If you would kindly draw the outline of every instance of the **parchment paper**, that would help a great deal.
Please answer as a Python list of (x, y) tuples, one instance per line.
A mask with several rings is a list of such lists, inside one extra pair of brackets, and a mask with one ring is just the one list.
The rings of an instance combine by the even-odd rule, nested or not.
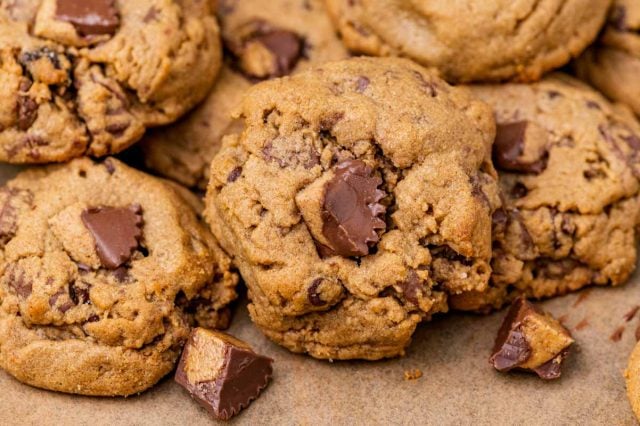
[[(636, 342), (635, 334), (640, 322), (640, 312), (628, 323), (624, 316), (640, 303), (640, 274), (636, 274), (627, 285), (616, 288), (595, 288), (545, 302), (541, 305), (564, 322), (571, 330), (577, 342), (563, 369), (562, 379), (545, 383), (531, 374), (499, 374), (490, 367), (487, 360), (504, 311), (488, 316), (453, 314), (440, 317), (419, 327), (406, 357), (382, 362), (328, 362), (290, 353), (267, 340), (249, 321), (244, 301), (237, 308), (230, 332), (249, 343), (258, 351), (274, 358), (274, 380), (258, 400), (228, 424), (321, 425), (431, 424), (444, 425), (637, 425), (627, 400), (623, 375), (629, 353)], [(89, 398), (44, 391), (21, 384), (0, 371), (0, 425), (202, 425), (215, 423), (169, 376), (151, 390), (139, 396), (126, 398)], [(404, 371), (418, 369), (424, 373), (420, 379), (408, 381), (404, 379)], [(0, 167), (0, 182), (14, 171), (10, 168)], [(616, 342), (612, 335), (621, 330), (621, 339)]]

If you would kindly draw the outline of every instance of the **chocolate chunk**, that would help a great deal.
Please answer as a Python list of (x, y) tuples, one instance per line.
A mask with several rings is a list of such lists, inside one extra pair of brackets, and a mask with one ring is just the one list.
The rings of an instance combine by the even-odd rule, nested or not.
[(249, 78), (261, 79), (285, 76), (291, 73), (298, 62), (304, 55), (305, 44), (303, 38), (294, 32), (274, 27), (266, 22), (258, 20), (247, 24), (254, 28), (242, 39), (241, 43), (228, 42), (227, 47), (237, 57), (240, 68)]
[(35, 100), (28, 96), (19, 96), (17, 104), (18, 116), (17, 125), (18, 129), (24, 131), (28, 130), (35, 121), (37, 119), (38, 105)]
[(77, 283), (78, 282), (73, 282), (69, 284), (68, 291), (70, 298), (73, 302), (76, 305), (89, 303), (90, 299), (89, 284), (83, 282)]
[(568, 354), (569, 347), (573, 344), (573, 340), (567, 329), (558, 321), (538, 309), (524, 298), (520, 297), (514, 301), (507, 314), (497, 335), (490, 362), (498, 371), (505, 372), (515, 369), (525, 370), (534, 372), (541, 378), (547, 380), (560, 377), (562, 363)]
[(363, 93), (369, 85), (370, 83), (370, 79), (365, 76), (361, 76), (357, 78), (356, 87), (356, 91), (359, 93)]
[(128, 261), (134, 251), (139, 245), (139, 240), (142, 234), (142, 214), (140, 205), (132, 205), (128, 207), (93, 207), (82, 212), (81, 217), (84, 224), (94, 237), (97, 252), (103, 266), (110, 269), (116, 269)]
[(369, 244), (377, 243), (379, 237), (376, 231), (385, 229), (386, 224), (380, 217), (387, 210), (379, 202), (386, 194), (377, 187), (382, 184), (382, 179), (373, 175), (372, 169), (361, 160), (346, 160), (336, 166), (335, 175), (326, 185), (322, 212), (323, 226), (322, 232), (330, 244), (330, 248), (337, 254), (343, 256), (363, 256), (369, 254)]
[(73, 0), (57, 0), (55, 17), (59, 20), (71, 23), (81, 36), (104, 35), (113, 35), (118, 27), (119, 23), (118, 13), (115, 6), (115, 0), (93, 0), (89, 1)]
[(194, 328), (185, 347), (175, 375), (175, 381), (186, 389), (195, 400), (217, 419), (226, 420), (237, 414), (254, 400), (267, 385), (272, 375), (272, 359), (255, 353), (247, 344), (227, 334), (202, 328)]
[(318, 287), (319, 287), (323, 280), (322, 278), (317, 278), (312, 282), (307, 291), (307, 296), (310, 303), (314, 306), (322, 306), (326, 305), (326, 302), (322, 300), (318, 291)]
[(242, 167), (237, 166), (230, 172), (227, 178), (227, 182), (230, 183), (234, 182), (241, 176), (242, 172)]
[(546, 167), (548, 159), (546, 151), (541, 154), (538, 159), (532, 162), (523, 161), (521, 157), (524, 153), (527, 129), (530, 124), (526, 121), (509, 123), (497, 125), (496, 136), (493, 147), (493, 155), (496, 166), (500, 169), (507, 171), (537, 174), (541, 173)]
[(617, 5), (612, 8), (610, 14), (609, 21), (616, 30), (621, 31), (627, 31), (627, 18), (626, 20), (627, 14), (626, 7), (622, 5)]
[(9, 287), (11, 287), (17, 295), (24, 299), (28, 298), (31, 295), (33, 286), (31, 281), (27, 278), (24, 270), (16, 265), (9, 266), (8, 275), (8, 281)]
[(416, 306), (419, 306), (419, 298), (422, 294), (422, 290), (424, 286), (422, 281), (416, 272), (412, 270), (409, 273), (406, 280), (401, 282), (400, 286), (403, 292), (405, 299)]

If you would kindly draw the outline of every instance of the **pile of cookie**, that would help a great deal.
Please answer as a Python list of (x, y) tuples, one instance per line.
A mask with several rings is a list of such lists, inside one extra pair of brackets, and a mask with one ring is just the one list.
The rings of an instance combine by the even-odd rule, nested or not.
[[(292, 351), (324, 359), (379, 359), (403, 355), (418, 324), (452, 310), (487, 313), (512, 304), (496, 340), (491, 362), (499, 371), (530, 370), (545, 379), (556, 379), (573, 340), (566, 328), (526, 300), (553, 297), (591, 285), (624, 284), (636, 266), (640, 213), (640, 124), (634, 114), (640, 115), (640, 1), (552, 0), (543, 3), (502, 1), (258, 0), (0, 0), (0, 161), (30, 166), (0, 189), (0, 367), (24, 383), (55, 391), (98, 396), (132, 395), (148, 389), (177, 367), (175, 378), (217, 418), (230, 418), (256, 398), (272, 376), (272, 361), (221, 330), (228, 327), (240, 279), (247, 285), (251, 320), (268, 338)], [(630, 368), (629, 387), (637, 389), (640, 375)]]

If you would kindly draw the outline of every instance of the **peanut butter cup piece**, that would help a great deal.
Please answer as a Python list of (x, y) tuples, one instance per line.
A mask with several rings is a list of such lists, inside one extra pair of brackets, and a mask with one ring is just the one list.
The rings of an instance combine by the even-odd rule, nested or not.
[(517, 369), (535, 372), (541, 378), (547, 380), (559, 378), (561, 374), (561, 365), (568, 354), (569, 348), (574, 341), (569, 331), (550, 315), (541, 311), (521, 296), (513, 302), (503, 322), (496, 339), (490, 362), (498, 371), (505, 372)]
[(272, 359), (255, 353), (247, 344), (227, 334), (202, 328), (197, 328), (192, 331), (183, 353), (175, 375), (175, 381), (186, 389), (195, 400), (217, 419), (226, 420), (236, 415), (258, 397), (261, 392), (267, 386), (272, 375)]

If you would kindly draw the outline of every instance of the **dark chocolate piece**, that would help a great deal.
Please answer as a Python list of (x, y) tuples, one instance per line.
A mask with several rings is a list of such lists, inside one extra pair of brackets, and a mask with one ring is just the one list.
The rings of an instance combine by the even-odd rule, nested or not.
[(361, 160), (346, 160), (336, 166), (335, 175), (326, 185), (322, 214), (323, 224), (323, 234), (327, 239), (332, 249), (336, 254), (347, 257), (352, 256), (363, 256), (369, 254), (369, 246), (376, 243), (380, 239), (376, 231), (385, 229), (386, 225), (380, 216), (385, 214), (386, 208), (378, 202), (386, 195), (383, 191), (378, 189), (382, 182), (381, 178), (373, 175), (372, 169)]
[(128, 261), (134, 251), (139, 245), (139, 241), (142, 235), (142, 214), (140, 205), (132, 205), (128, 207), (98, 207), (90, 208), (82, 212), (81, 218), (85, 226), (90, 232), (94, 238), (97, 252), (103, 266), (109, 269), (116, 269)]

